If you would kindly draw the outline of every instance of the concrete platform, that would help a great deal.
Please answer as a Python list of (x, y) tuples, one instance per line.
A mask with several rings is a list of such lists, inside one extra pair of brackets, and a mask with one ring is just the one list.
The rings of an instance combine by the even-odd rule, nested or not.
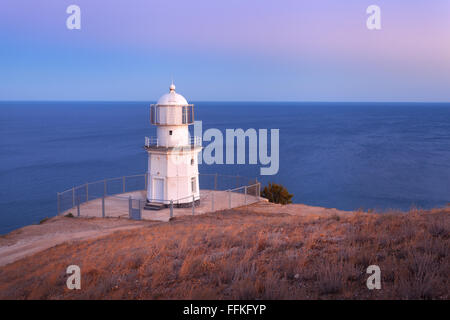
[[(166, 208), (161, 210), (142, 210), (145, 203), (146, 195), (146, 190), (138, 191), (109, 196), (105, 198), (105, 217), (125, 218), (129, 218), (129, 197), (133, 198), (133, 208), (138, 208), (140, 199), (141, 211), (142, 220), (167, 221), (170, 219), (170, 209)], [(242, 193), (222, 191), (206, 190), (200, 190), (200, 204), (195, 206), (194, 211), (194, 215), (198, 215), (206, 213), (239, 207), (255, 203), (261, 201), (260, 197), (251, 195), (246, 195)], [(102, 217), (102, 199), (96, 199), (84, 203), (80, 205), (80, 216), (85, 217)], [(186, 208), (178, 208), (174, 207), (173, 212), (173, 217), (189, 215), (193, 214), (192, 207)], [(71, 213), (76, 217), (78, 213), (76, 207), (61, 213), (64, 215)]]

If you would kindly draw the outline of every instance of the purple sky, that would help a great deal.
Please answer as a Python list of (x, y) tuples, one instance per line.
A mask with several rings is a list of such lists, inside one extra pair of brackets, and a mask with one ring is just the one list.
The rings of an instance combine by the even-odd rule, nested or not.
[[(153, 1), (145, 0), (111, 1), (99, 0), (4, 0), (0, 6), (0, 100), (155, 100), (166, 91), (173, 76), (179, 92), (192, 100), (356, 101), (450, 101), (450, 1), (446, 0), (347, 0), (343, 1), (329, 0), (302, 1), (298, 0), (170, 0)], [(366, 8), (373, 3), (381, 7), (382, 31), (369, 31), (366, 27)], [(71, 3), (81, 7), (82, 30), (67, 30), (65, 23), (68, 16), (65, 11)]]

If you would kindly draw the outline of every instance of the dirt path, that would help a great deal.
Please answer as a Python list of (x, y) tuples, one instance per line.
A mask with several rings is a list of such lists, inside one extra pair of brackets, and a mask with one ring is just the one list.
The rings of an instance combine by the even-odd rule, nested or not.
[(145, 221), (136, 221), (125, 219), (78, 218), (68, 218), (59, 216), (48, 220), (44, 223), (39, 225), (31, 225), (16, 230), (6, 235), (0, 237), (0, 267), (40, 251), (44, 250), (64, 242), (82, 240), (99, 237), (110, 234), (117, 231), (133, 229), (156, 224), (161, 222)]

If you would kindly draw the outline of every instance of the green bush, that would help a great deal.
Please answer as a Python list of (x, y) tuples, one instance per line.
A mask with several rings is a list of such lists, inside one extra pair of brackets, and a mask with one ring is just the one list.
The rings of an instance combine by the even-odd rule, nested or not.
[(75, 216), (70, 212), (66, 215), (65, 216), (65, 217), (72, 218)]
[(281, 204), (287, 204), (292, 203), (292, 200), (293, 194), (290, 194), (287, 189), (283, 186), (279, 184), (271, 183), (269, 183), (267, 187), (266, 185), (261, 193), (261, 196), (268, 199), (270, 203), (271, 202)]

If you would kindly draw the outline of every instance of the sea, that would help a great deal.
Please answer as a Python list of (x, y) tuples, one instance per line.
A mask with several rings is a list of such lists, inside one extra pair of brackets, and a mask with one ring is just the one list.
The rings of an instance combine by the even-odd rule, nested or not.
[[(219, 129), (225, 135), (225, 129), (279, 129), (279, 169), (277, 175), (260, 175), (261, 164), (242, 164), (202, 164), (198, 167), (201, 173), (255, 177), (264, 185), (270, 182), (283, 184), (293, 196), (293, 202), (345, 210), (372, 209), (376, 212), (441, 207), (450, 202), (450, 103), (329, 103), (307, 102), (193, 102), (195, 106), (195, 118), (202, 121), (203, 131), (212, 128)], [(155, 136), (156, 128), (149, 123), (149, 102), (0, 102), (0, 233), (4, 234), (23, 226), (37, 223), (44, 218), (57, 215), (57, 193), (90, 181), (146, 173), (147, 155), (143, 148), (145, 136)]]

